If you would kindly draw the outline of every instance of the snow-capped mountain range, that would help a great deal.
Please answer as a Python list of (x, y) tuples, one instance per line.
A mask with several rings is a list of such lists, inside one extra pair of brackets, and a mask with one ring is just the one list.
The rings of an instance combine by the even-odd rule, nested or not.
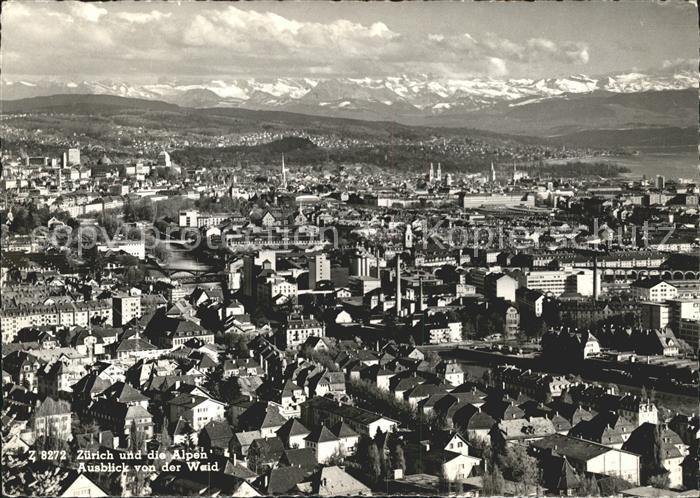
[(2, 80), (0, 99), (7, 100), (58, 94), (98, 94), (159, 100), (187, 107), (239, 107), (253, 109), (340, 114), (365, 111), (388, 117), (395, 115), (436, 115), (469, 112), (498, 105), (517, 106), (559, 97), (597, 92), (628, 93), (665, 90), (677, 90), (698, 87), (698, 73), (685, 71), (672, 74), (655, 74), (631, 73), (591, 77), (579, 74), (564, 78), (540, 79), (513, 79), (503, 80), (487, 78), (465, 79), (436, 79), (426, 75), (403, 75), (379, 79), (367, 78), (345, 78), (323, 79), (297, 78), (214, 80), (197, 84), (166, 83), (137, 85), (122, 82), (106, 81), (58, 82), (54, 81), (18, 81)]

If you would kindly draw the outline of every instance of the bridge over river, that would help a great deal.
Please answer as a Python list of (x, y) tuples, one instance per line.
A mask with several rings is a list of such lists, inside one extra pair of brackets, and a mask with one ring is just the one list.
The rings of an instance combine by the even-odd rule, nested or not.
[(147, 275), (154, 278), (159, 278), (166, 277), (179, 280), (184, 283), (194, 283), (220, 281), (224, 275), (222, 266), (210, 261), (203, 261), (195, 257), (183, 241), (173, 240), (162, 241), (170, 251), (170, 257), (167, 263), (162, 263), (150, 257), (144, 267)]

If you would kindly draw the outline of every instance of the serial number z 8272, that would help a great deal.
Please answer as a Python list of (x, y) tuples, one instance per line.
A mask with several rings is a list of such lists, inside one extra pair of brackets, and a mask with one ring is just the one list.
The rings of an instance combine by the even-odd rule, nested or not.
[(63, 460), (67, 459), (67, 454), (66, 450), (43, 450), (39, 451), (33, 450), (29, 450), (29, 459), (34, 462), (38, 459), (43, 460)]

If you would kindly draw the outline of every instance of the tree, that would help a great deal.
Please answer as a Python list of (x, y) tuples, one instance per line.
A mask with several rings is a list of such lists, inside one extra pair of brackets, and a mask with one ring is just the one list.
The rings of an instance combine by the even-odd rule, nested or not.
[(478, 338), (483, 338), (489, 334), (489, 322), (488, 318), (484, 315), (479, 315), (476, 320), (476, 329), (475, 336)]
[(444, 466), (443, 469), (440, 471), (438, 488), (441, 494), (447, 495), (450, 494), (451, 488), (452, 483), (445, 471)]
[(341, 449), (337, 448), (331, 456), (326, 460), (325, 464), (328, 466), (339, 466), (344, 464), (345, 460), (345, 455)]
[(526, 333), (527, 336), (533, 338), (538, 338), (542, 337), (547, 330), (547, 326), (543, 318), (539, 317), (532, 317), (529, 319), (521, 320), (521, 324)]
[(207, 374), (203, 385), (215, 399), (228, 403), (238, 398), (241, 394), (241, 389), (238, 381), (238, 377), (230, 376), (225, 379), (223, 377), (223, 366), (219, 365), (212, 371)]
[(303, 347), (300, 353), (300, 356), (304, 357), (311, 361), (315, 362), (321, 365), (331, 371), (337, 371), (339, 367), (338, 366), (333, 359), (334, 355), (329, 352), (316, 351), (309, 347)]
[(600, 496), (600, 489), (598, 485), (597, 480), (592, 476), (581, 479), (579, 489), (576, 491), (582, 496)]
[(462, 323), (462, 339), (466, 341), (472, 338), (476, 335), (476, 329), (473, 322), (470, 320), (464, 320)]
[(168, 420), (165, 416), (161, 425), (160, 442), (161, 448), (169, 448), (172, 444), (172, 440), (168, 432)]
[(655, 487), (666, 487), (668, 486), (663, 486), (669, 479), (667, 470), (664, 465), (665, 456), (662, 431), (659, 425), (655, 425), (653, 430), (652, 447), (651, 460), (648, 465), (645, 465), (644, 473), (648, 478), (648, 483)]
[(375, 482), (378, 481), (381, 476), (382, 469), (381, 466), (381, 461), (378, 448), (375, 442), (371, 442), (368, 447), (366, 465), (366, 472), (370, 479)]
[(424, 360), (429, 363), (430, 367), (430, 368), (434, 370), (440, 362), (441, 360), (440, 356), (434, 351), (427, 351), (424, 356)]
[(250, 445), (247, 456), (249, 469), (259, 474), (262, 472), (262, 466), (266, 466), (266, 464), (269, 460), (269, 456), (262, 446), (263, 444), (267, 447), (267, 443), (261, 443), (262, 440), (256, 440)]
[(480, 437), (468, 437), (468, 442), (477, 452), (474, 456), (481, 456), (484, 463), (484, 470), (488, 470), (494, 467), (494, 461), (493, 452), (489, 441)]
[(124, 279), (125, 283), (129, 286), (136, 286), (142, 283), (145, 277), (143, 270), (137, 266), (129, 266), (124, 273)]
[(502, 496), (505, 482), (501, 469), (496, 465), (487, 468), (482, 478), (482, 494), (485, 496)]
[(99, 430), (99, 427), (96, 423), (93, 418), (89, 417), (85, 417), (87, 418), (79, 419), (76, 427), (74, 433), (79, 434), (97, 434)]
[(394, 450), (392, 457), (392, 465), (394, 470), (399, 469), (404, 473), (406, 469), (405, 454), (404, 456), (403, 444), (397, 443)]
[(135, 420), (132, 420), (129, 431), (129, 449), (132, 451), (136, 451), (144, 449), (145, 441), (142, 431), (138, 430)]
[(83, 258), (86, 267), (93, 278), (98, 279), (103, 275), (106, 267), (106, 261), (103, 253), (98, 249), (96, 245), (90, 245), (83, 252)]
[(141, 229), (137, 227), (131, 227), (128, 231), (127, 235), (127, 239), (129, 240), (133, 240), (137, 241), (142, 239), (143, 237), (143, 233)]
[(121, 230), (122, 224), (121, 220), (114, 214), (109, 212), (104, 212), (97, 216), (97, 222), (99, 226), (103, 227), (106, 233), (110, 239), (113, 239), (117, 233)]
[(397, 399), (390, 393), (379, 389), (375, 384), (363, 379), (349, 379), (345, 382), (348, 394), (358, 399), (364, 400), (373, 410), (379, 413), (383, 413), (404, 423), (413, 426), (421, 424), (428, 427), (429, 422), (426, 416), (421, 412), (416, 410), (406, 401)]
[(519, 492), (525, 492), (529, 486), (534, 486), (537, 482), (537, 460), (533, 457), (529, 456), (525, 447), (520, 445), (507, 446), (504, 453), (498, 457), (498, 464), (502, 469), (505, 479), (515, 482), (522, 486)]
[(488, 334), (500, 334), (504, 333), (505, 329), (505, 324), (504, 320), (499, 314), (494, 314), (489, 317), (488, 322)]
[(249, 357), (250, 353), (248, 345), (249, 337), (243, 334), (233, 333), (226, 333), (223, 337), (223, 343), (226, 347), (226, 350), (238, 357)]
[(489, 368), (484, 371), (482, 378), (483, 381), (486, 386), (491, 386), (493, 382), (493, 374), (490, 368)]
[(171, 252), (167, 245), (160, 241), (158, 241), (153, 249), (153, 253), (156, 258), (162, 263), (166, 263), (170, 260), (171, 256)]
[(139, 471), (133, 466), (128, 466), (126, 480), (127, 484), (123, 496), (132, 496), (136, 497), (144, 495), (144, 490), (146, 482), (144, 472)]
[(442, 411), (433, 411), (429, 418), (429, 426), (432, 431), (440, 431), (448, 429), (447, 418), (446, 412)]
[(670, 486), (670, 480), (668, 472), (664, 473), (660, 473), (650, 477), (649, 481), (648, 481), (651, 486), (658, 489), (668, 489)]

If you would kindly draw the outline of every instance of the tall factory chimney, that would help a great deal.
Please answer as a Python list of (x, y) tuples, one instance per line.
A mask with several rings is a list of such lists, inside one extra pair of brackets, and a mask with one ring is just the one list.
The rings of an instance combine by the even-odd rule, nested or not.
[(401, 270), (400, 266), (401, 266), (400, 256), (398, 253), (396, 256), (396, 315), (400, 317), (401, 307)]
[(419, 280), (419, 289), (417, 307), (417, 311), (419, 312), (423, 310), (423, 302), (424, 298), (423, 291), (423, 286), (422, 277), (420, 277)]
[(593, 260), (593, 299), (594, 303), (597, 302), (598, 298), (598, 272), (597, 255), (594, 255)]

